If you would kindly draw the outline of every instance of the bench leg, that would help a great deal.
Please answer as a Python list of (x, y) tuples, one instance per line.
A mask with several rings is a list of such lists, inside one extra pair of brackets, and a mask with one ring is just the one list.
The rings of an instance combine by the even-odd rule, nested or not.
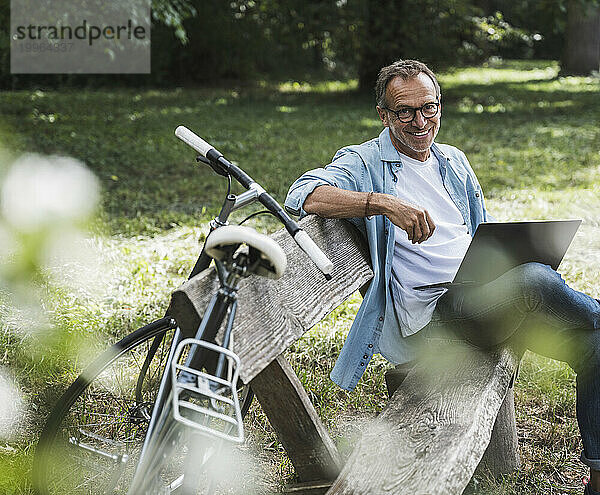
[(286, 359), (281, 354), (249, 383), (294, 466), (299, 479), (304, 482), (335, 479), (342, 467), (342, 460), (335, 446), (297, 376)]
[(514, 387), (509, 389), (496, 419), (489, 444), (477, 469), (478, 473), (486, 473), (496, 477), (516, 471), (520, 465), (520, 459), (518, 451), (518, 442), (515, 419), (514, 398)]

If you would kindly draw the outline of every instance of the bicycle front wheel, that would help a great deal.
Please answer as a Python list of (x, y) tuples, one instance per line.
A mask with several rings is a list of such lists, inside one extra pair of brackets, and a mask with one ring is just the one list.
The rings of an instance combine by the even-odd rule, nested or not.
[[(35, 454), (33, 470), (33, 486), (37, 495), (65, 495), (126, 494), (130, 486), (152, 413), (154, 402), (167, 361), (176, 323), (168, 317), (156, 321), (133, 332), (107, 350), (88, 367), (65, 392), (50, 415), (41, 434)], [(164, 466), (165, 487), (183, 476), (185, 452), (180, 452), (167, 461), (168, 466)], [(253, 397), (250, 387), (243, 387), (242, 414), (247, 412)]]
[(148, 425), (154, 400), (167, 359), (175, 323), (171, 318), (163, 318), (137, 330), (114, 345), (93, 362), (66, 391), (49, 417), (40, 437), (34, 460), (33, 480), (36, 493), (43, 495), (126, 493)]

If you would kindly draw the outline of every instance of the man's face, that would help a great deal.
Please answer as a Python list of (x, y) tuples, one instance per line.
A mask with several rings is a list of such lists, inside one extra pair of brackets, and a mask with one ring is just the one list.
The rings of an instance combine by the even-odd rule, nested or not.
[[(378, 106), (377, 110), (384, 126), (390, 128), (391, 140), (398, 151), (418, 160), (423, 161), (429, 157), (431, 146), (439, 130), (441, 115), (441, 106), (436, 116), (426, 119), (421, 112), (417, 110), (414, 119), (409, 122), (401, 122), (394, 113)], [(398, 110), (404, 107), (420, 108), (425, 104), (439, 102), (433, 82), (426, 74), (420, 73), (415, 77), (405, 80), (397, 76), (389, 82), (386, 88), (386, 97), (388, 108), (392, 110)]]

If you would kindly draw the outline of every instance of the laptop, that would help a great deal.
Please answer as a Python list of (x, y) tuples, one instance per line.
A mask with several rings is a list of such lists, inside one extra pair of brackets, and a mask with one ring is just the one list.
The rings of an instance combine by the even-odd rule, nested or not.
[(453, 281), (439, 283), (414, 287), (415, 290), (426, 290), (468, 285), (481, 285), (492, 281), (511, 269), (523, 263), (536, 262), (549, 265), (556, 271), (580, 225), (582, 220), (551, 220), (547, 221), (493, 222), (483, 223), (479, 225), (457, 272)]

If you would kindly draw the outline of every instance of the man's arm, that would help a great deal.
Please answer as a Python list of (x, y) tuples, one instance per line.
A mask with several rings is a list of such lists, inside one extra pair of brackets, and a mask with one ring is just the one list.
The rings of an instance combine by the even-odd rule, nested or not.
[(420, 243), (430, 238), (435, 229), (435, 225), (427, 211), (388, 194), (350, 191), (327, 185), (320, 185), (312, 193), (307, 196), (303, 207), (306, 212), (328, 218), (349, 218), (376, 215), (386, 215), (392, 223), (407, 232), (408, 238), (413, 243)]

